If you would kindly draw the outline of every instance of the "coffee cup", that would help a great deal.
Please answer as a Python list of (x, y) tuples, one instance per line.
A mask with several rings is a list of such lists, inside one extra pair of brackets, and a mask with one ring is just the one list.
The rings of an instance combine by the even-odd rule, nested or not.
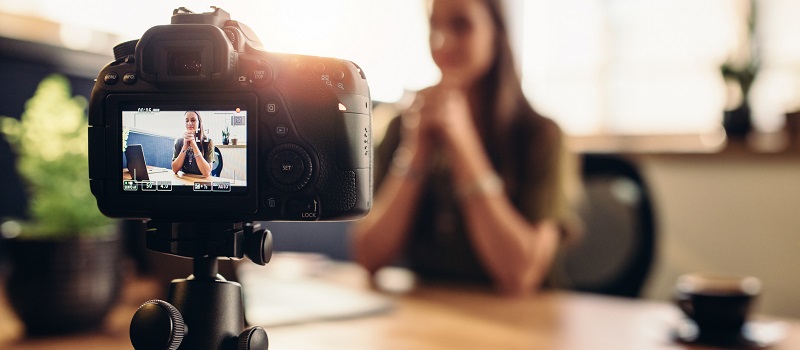
[(680, 276), (677, 281), (675, 295), (676, 303), (686, 316), (695, 323), (701, 336), (725, 337), (730, 336), (738, 336), (747, 321), (753, 302), (761, 291), (761, 283), (756, 277), (700, 273), (692, 273)]

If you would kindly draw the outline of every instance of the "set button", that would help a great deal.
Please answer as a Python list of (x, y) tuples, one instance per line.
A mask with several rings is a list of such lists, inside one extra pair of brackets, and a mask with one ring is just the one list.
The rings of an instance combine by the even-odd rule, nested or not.
[(272, 160), (272, 174), (275, 180), (283, 184), (288, 185), (294, 184), (301, 179), (305, 169), (303, 161), (297, 153), (289, 150), (278, 153)]
[(294, 192), (303, 188), (310, 180), (313, 166), (309, 155), (303, 148), (295, 144), (288, 143), (279, 145), (270, 152), (268, 166), (270, 174), (269, 178), (272, 184), (279, 190), (283, 192)]

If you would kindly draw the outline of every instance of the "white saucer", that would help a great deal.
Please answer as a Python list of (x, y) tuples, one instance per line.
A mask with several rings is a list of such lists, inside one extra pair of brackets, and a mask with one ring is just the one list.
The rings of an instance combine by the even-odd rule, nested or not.
[(733, 336), (723, 336), (715, 334), (704, 334), (700, 331), (695, 322), (689, 319), (685, 319), (673, 329), (673, 336), (676, 341), (688, 344), (713, 346), (726, 348), (747, 349), (761, 349), (769, 347), (779, 342), (785, 338), (787, 334), (787, 326), (784, 322), (776, 321), (768, 321), (756, 320), (747, 322), (744, 326), (741, 333)]

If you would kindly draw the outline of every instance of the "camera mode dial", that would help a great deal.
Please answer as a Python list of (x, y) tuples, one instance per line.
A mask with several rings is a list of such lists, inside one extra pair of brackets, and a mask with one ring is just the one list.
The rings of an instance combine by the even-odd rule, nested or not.
[(113, 52), (115, 57), (115, 60), (119, 60), (126, 59), (129, 57), (134, 56), (136, 46), (139, 40), (137, 39), (121, 43), (117, 45), (113, 48)]
[(279, 145), (272, 150), (268, 158), (270, 163), (268, 167), (271, 175), (270, 179), (273, 185), (283, 192), (294, 192), (300, 190), (308, 183), (311, 178), (312, 170), (312, 162), (310, 156), (301, 146), (290, 143)]

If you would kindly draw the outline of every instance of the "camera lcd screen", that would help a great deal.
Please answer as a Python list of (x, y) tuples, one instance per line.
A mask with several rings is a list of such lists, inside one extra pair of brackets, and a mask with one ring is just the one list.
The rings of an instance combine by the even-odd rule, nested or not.
[(145, 107), (126, 107), (121, 110), (122, 146), (121, 172), (123, 193), (138, 194), (168, 195), (172, 193), (218, 195), (247, 193), (247, 111), (239, 108), (228, 110), (205, 109), (195, 110), (179, 110)]

